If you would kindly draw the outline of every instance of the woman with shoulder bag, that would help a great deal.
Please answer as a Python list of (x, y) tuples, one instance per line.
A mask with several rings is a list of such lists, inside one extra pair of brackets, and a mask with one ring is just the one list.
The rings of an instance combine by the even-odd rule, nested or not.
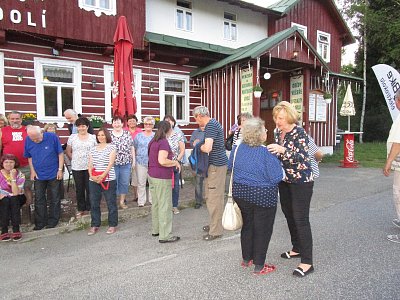
[[(254, 274), (259, 275), (266, 274), (275, 270), (275, 266), (271, 265), (265, 264), (266, 255), (272, 232), (275, 218), (278, 194), (278, 183), (283, 179), (283, 172), (280, 162), (275, 156), (271, 154), (263, 144), (266, 140), (267, 136), (264, 121), (259, 118), (250, 118), (243, 124), (242, 131), (243, 138), (242, 142), (235, 146), (231, 153), (228, 165), (228, 169), (232, 169), (233, 175), (233, 198), (240, 208), (243, 220), (243, 226), (241, 232), (242, 261), (241, 266), (246, 268), (254, 265)], [(236, 155), (234, 163), (233, 162), (236, 150)]]

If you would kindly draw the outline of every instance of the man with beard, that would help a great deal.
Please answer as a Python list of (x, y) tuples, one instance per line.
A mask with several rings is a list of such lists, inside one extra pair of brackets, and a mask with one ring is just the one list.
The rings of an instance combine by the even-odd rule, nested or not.
[(3, 127), (0, 133), (0, 153), (7, 154), (11, 154), (15, 155), (20, 163), (20, 171), (24, 174), (26, 179), (24, 187), (24, 192), (27, 199), (28, 206), (32, 201), (32, 182), (30, 179), (30, 168), (28, 163), (28, 159), (23, 156), (24, 150), (24, 146), (25, 140), (27, 136), (26, 127), (22, 125), (22, 114), (18, 111), (11, 111), (8, 116), (9, 126)]

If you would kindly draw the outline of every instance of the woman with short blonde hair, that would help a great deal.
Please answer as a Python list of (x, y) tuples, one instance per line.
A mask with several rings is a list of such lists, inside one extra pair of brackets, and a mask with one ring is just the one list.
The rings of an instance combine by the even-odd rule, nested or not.
[(314, 271), (313, 262), (313, 244), (311, 228), (309, 218), (310, 203), (313, 192), (314, 177), (312, 172), (309, 151), (309, 139), (307, 134), (304, 129), (297, 125), (297, 113), (293, 106), (288, 102), (282, 101), (273, 109), (273, 117), (276, 124), (275, 141), (277, 143), (268, 145), (268, 149), (273, 153), (277, 155), (280, 160), (285, 171), (285, 178), (279, 185), (279, 189), (281, 208), (286, 218), (291, 237), (292, 247), (289, 251), (282, 253), (281, 257), (285, 259), (289, 259), (297, 257), (301, 257), (301, 262), (293, 272), (293, 276), (304, 277)]
[(0, 129), (6, 126), (8, 126), (8, 120), (5, 116), (4, 114), (0, 114)]

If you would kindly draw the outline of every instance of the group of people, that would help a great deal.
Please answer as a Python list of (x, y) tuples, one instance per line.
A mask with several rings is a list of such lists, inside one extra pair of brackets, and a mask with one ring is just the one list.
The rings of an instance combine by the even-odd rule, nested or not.
[[(212, 241), (221, 237), (223, 233), (222, 218), (224, 207), (225, 181), (228, 168), (233, 171), (233, 196), (242, 211), (243, 221), (241, 236), (243, 267), (254, 266), (254, 274), (266, 274), (274, 270), (274, 266), (265, 263), (266, 255), (272, 232), (279, 192), (282, 209), (287, 221), (291, 237), (292, 248), (281, 255), (283, 259), (301, 258), (301, 262), (294, 271), (294, 275), (304, 277), (313, 271), (312, 240), (309, 213), (315, 175), (311, 165), (312, 154), (309, 137), (297, 123), (298, 117), (294, 108), (288, 102), (282, 102), (273, 109), (273, 117), (276, 124), (275, 143), (265, 146), (267, 133), (263, 121), (248, 114), (242, 116), (240, 125), (235, 130), (236, 139), (228, 161), (224, 143), (224, 132), (220, 123), (210, 116), (208, 109), (202, 105), (193, 109), (193, 116), (200, 128), (193, 133), (190, 143), (196, 149), (198, 170), (196, 174), (195, 208), (200, 208), (205, 198), (210, 221), (203, 228), (205, 241)], [(126, 197), (130, 180), (137, 189), (138, 206), (144, 206), (147, 201), (152, 205), (152, 235), (158, 237), (160, 243), (177, 242), (180, 238), (172, 233), (172, 215), (178, 213), (179, 183), (181, 164), (185, 150), (184, 136), (177, 126), (173, 116), (166, 116), (158, 125), (157, 131), (153, 131), (155, 120), (151, 117), (144, 118), (144, 129), (137, 128), (137, 118), (133, 115), (124, 120), (121, 116), (115, 116), (112, 121), (112, 131), (101, 127), (94, 136), (89, 120), (78, 116), (73, 110), (67, 110), (64, 115), (70, 123), (69, 128), (71, 134), (65, 147), (65, 154), (70, 160), (76, 186), (77, 208), (77, 218), (91, 212), (91, 227), (87, 235), (97, 234), (101, 223), (100, 202), (103, 194), (108, 208), (108, 234), (114, 234), (118, 224), (118, 204), (122, 209), (126, 208)], [(1, 197), (8, 201), (1, 201), (2, 240), (13, 239), (17, 240), (20, 235), (17, 213), (18, 204), (12, 210), (4, 208), (7, 202), (24, 203), (23, 188), (28, 179), (35, 181), (35, 230), (57, 226), (60, 213), (60, 197), (58, 193), (63, 175), (64, 153), (57, 135), (48, 131), (44, 133), (38, 125), (25, 128), (20, 124), (21, 114), (13, 111), (9, 116), (10, 126), (3, 127), (1, 139), (3, 155), (0, 178)], [(7, 233), (10, 219), (13, 227), (13, 234)], [(46, 199), (46, 190), (50, 191), (49, 206)], [(149, 194), (146, 190), (146, 180), (149, 184)], [(126, 121), (127, 128), (122, 127)]]

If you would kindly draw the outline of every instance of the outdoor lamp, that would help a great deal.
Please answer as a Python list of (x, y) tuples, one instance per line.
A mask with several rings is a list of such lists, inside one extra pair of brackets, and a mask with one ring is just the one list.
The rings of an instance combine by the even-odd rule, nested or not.
[(153, 83), (152, 85), (151, 83), (149, 87), (150, 93), (153, 93), (154, 89)]
[(94, 78), (91, 82), (92, 88), (95, 89), (97, 84), (96, 80)]
[(23, 79), (23, 77), (22, 73), (18, 73), (17, 76), (17, 81), (20, 83), (22, 83)]
[(292, 59), (295, 60), (298, 58), (299, 53), (296, 49), (295, 51), (294, 49)]
[(272, 73), (266, 72), (263, 76), (265, 80), (267, 80), (271, 78), (271, 74)]
[(59, 56), (60, 54), (58, 50), (54, 48), (52, 48), (52, 55), (55, 56)]

